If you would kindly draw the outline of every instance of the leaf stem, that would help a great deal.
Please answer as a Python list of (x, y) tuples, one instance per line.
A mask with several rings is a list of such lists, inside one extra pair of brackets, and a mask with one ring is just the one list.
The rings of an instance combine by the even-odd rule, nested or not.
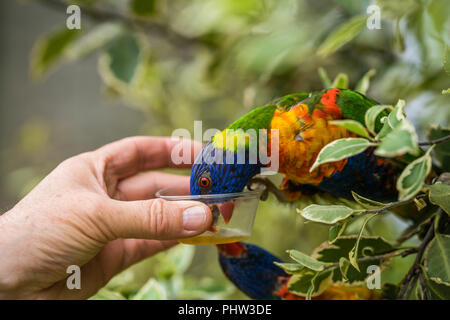
[(367, 210), (357, 214), (358, 216), (361, 215), (378, 213), (383, 211), (387, 210), (400, 206), (414, 202), (414, 199), (421, 199), (426, 197), (426, 194), (422, 194), (413, 198), (400, 201), (394, 202), (382, 207), (374, 209)]

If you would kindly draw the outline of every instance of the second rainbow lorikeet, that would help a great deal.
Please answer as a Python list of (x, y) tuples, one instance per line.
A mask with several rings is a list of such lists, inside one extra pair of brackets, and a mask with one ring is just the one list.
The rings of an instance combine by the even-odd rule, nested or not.
[[(297, 300), (305, 300), (305, 296), (300, 296), (292, 293), (287, 289), (288, 282), (291, 276), (284, 272), (284, 270), (277, 266), (274, 262), (281, 262), (281, 260), (269, 252), (255, 245), (241, 242), (217, 245), (219, 254), (219, 262), (224, 273), (230, 281), (249, 297), (255, 299)], [(361, 299), (366, 300), (379, 299), (378, 293), (363, 286), (348, 286), (344, 284), (330, 284), (318, 295), (312, 298), (319, 300), (357, 300)]]
[[(363, 123), (366, 111), (378, 103), (362, 94), (351, 90), (334, 88), (311, 93), (300, 93), (288, 95), (280, 99), (276, 103), (256, 108), (233, 123), (213, 138), (211, 142), (205, 145), (192, 167), (190, 186), (191, 194), (217, 194), (241, 192), (254, 176), (260, 173), (265, 166), (259, 157), (254, 162), (250, 161), (248, 144), (245, 145), (245, 161), (239, 162), (237, 148), (231, 149), (223, 142), (227, 139), (232, 139), (250, 129), (267, 129), (269, 142), (271, 128), (279, 131), (279, 172), (284, 175), (284, 180), (280, 187), (285, 198), (291, 200), (298, 199), (303, 194), (309, 194), (317, 192), (325, 192), (336, 197), (352, 199), (352, 191), (371, 199), (379, 201), (391, 201), (397, 198), (395, 182), (402, 169), (388, 160), (375, 156), (371, 147), (364, 152), (340, 161), (322, 164), (310, 172), (311, 167), (320, 151), (326, 145), (336, 139), (356, 136), (352, 133), (341, 127), (328, 123), (332, 120), (349, 119)], [(232, 204), (219, 209), (226, 221), (230, 219), (232, 211)], [(380, 129), (381, 124), (377, 121), (376, 132)], [(229, 136), (230, 129), (234, 130), (234, 136)], [(382, 112), (378, 119), (388, 114)], [(270, 141), (266, 147), (270, 149)]]

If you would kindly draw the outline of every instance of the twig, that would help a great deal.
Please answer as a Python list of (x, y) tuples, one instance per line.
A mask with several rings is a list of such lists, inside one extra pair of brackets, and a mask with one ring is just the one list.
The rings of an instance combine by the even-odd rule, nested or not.
[(382, 207), (374, 209), (366, 210), (357, 214), (358, 215), (372, 214), (381, 212), (387, 210), (397, 207), (414, 202), (415, 199), (419, 199), (427, 197), (425, 196), (427, 195), (423, 194), (410, 199), (394, 202)]
[(424, 226), (430, 223), (434, 216), (431, 216), (422, 222), (413, 230), (405, 234), (404, 234), (397, 238), (396, 243), (399, 244), (400, 244), (411, 238), (421, 231), (423, 226)]
[(414, 287), (414, 285), (417, 280), (416, 278), (414, 281), (413, 277), (416, 277), (416, 270), (418, 269), (422, 259), (425, 249), (427, 245), (432, 239), (434, 235), (434, 227), (431, 223), (427, 232), (418, 249), (416, 258), (413, 264), (408, 272), (404, 278), (401, 282), (399, 292), (396, 299), (404, 299), (404, 300), (408, 299), (411, 289), (407, 290), (410, 286)]
[[(398, 250), (383, 254), (371, 256), (361, 257), (363, 258), (358, 258), (357, 261), (358, 263), (371, 261), (376, 260), (382, 260), (387, 259), (398, 256), (405, 257), (407, 256), (418, 252), (418, 248), (411, 248), (411, 249), (400, 251)], [(337, 268), (339, 267), (339, 263), (335, 263), (324, 267), (324, 270), (332, 269)]]
[(417, 144), (420, 146), (424, 146), (433, 145), (445, 142), (450, 140), (450, 135), (449, 135), (427, 142), (421, 142)]
[(420, 272), (419, 277), (419, 282), (423, 292), (423, 300), (428, 300), (427, 288), (425, 283), (425, 279), (423, 273), (424, 272)]

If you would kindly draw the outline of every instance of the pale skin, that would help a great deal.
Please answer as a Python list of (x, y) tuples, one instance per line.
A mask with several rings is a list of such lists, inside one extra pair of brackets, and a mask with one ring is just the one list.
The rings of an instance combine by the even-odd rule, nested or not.
[[(116, 274), (137, 262), (177, 244), (176, 239), (189, 237), (202, 233), (211, 225), (211, 213), (208, 207), (202, 203), (189, 201), (167, 201), (155, 198), (156, 191), (167, 187), (184, 185), (189, 189), (189, 177), (153, 171), (168, 167), (188, 167), (188, 165), (175, 165), (171, 159), (172, 150), (179, 147), (181, 143), (188, 143), (193, 157), (201, 150), (201, 145), (189, 142), (174, 141), (168, 138), (146, 137), (133, 137), (114, 142), (94, 151), (81, 154), (64, 161), (45, 178), (11, 210), (0, 216), (0, 299), (86, 299), (93, 295)], [(67, 269), (71, 265), (81, 266), (81, 289), (69, 290), (66, 285)]]

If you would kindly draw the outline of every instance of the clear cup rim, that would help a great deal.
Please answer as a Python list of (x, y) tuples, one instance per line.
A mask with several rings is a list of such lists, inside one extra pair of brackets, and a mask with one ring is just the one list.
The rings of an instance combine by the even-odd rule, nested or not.
[(265, 188), (261, 187), (255, 190), (249, 190), (247, 189), (241, 192), (231, 193), (216, 194), (196, 195), (164, 195), (163, 193), (168, 191), (174, 189), (174, 187), (168, 187), (170, 188), (165, 188), (158, 191), (155, 195), (158, 198), (175, 201), (178, 200), (209, 200), (229, 198), (244, 198), (257, 197), (263, 192)]

